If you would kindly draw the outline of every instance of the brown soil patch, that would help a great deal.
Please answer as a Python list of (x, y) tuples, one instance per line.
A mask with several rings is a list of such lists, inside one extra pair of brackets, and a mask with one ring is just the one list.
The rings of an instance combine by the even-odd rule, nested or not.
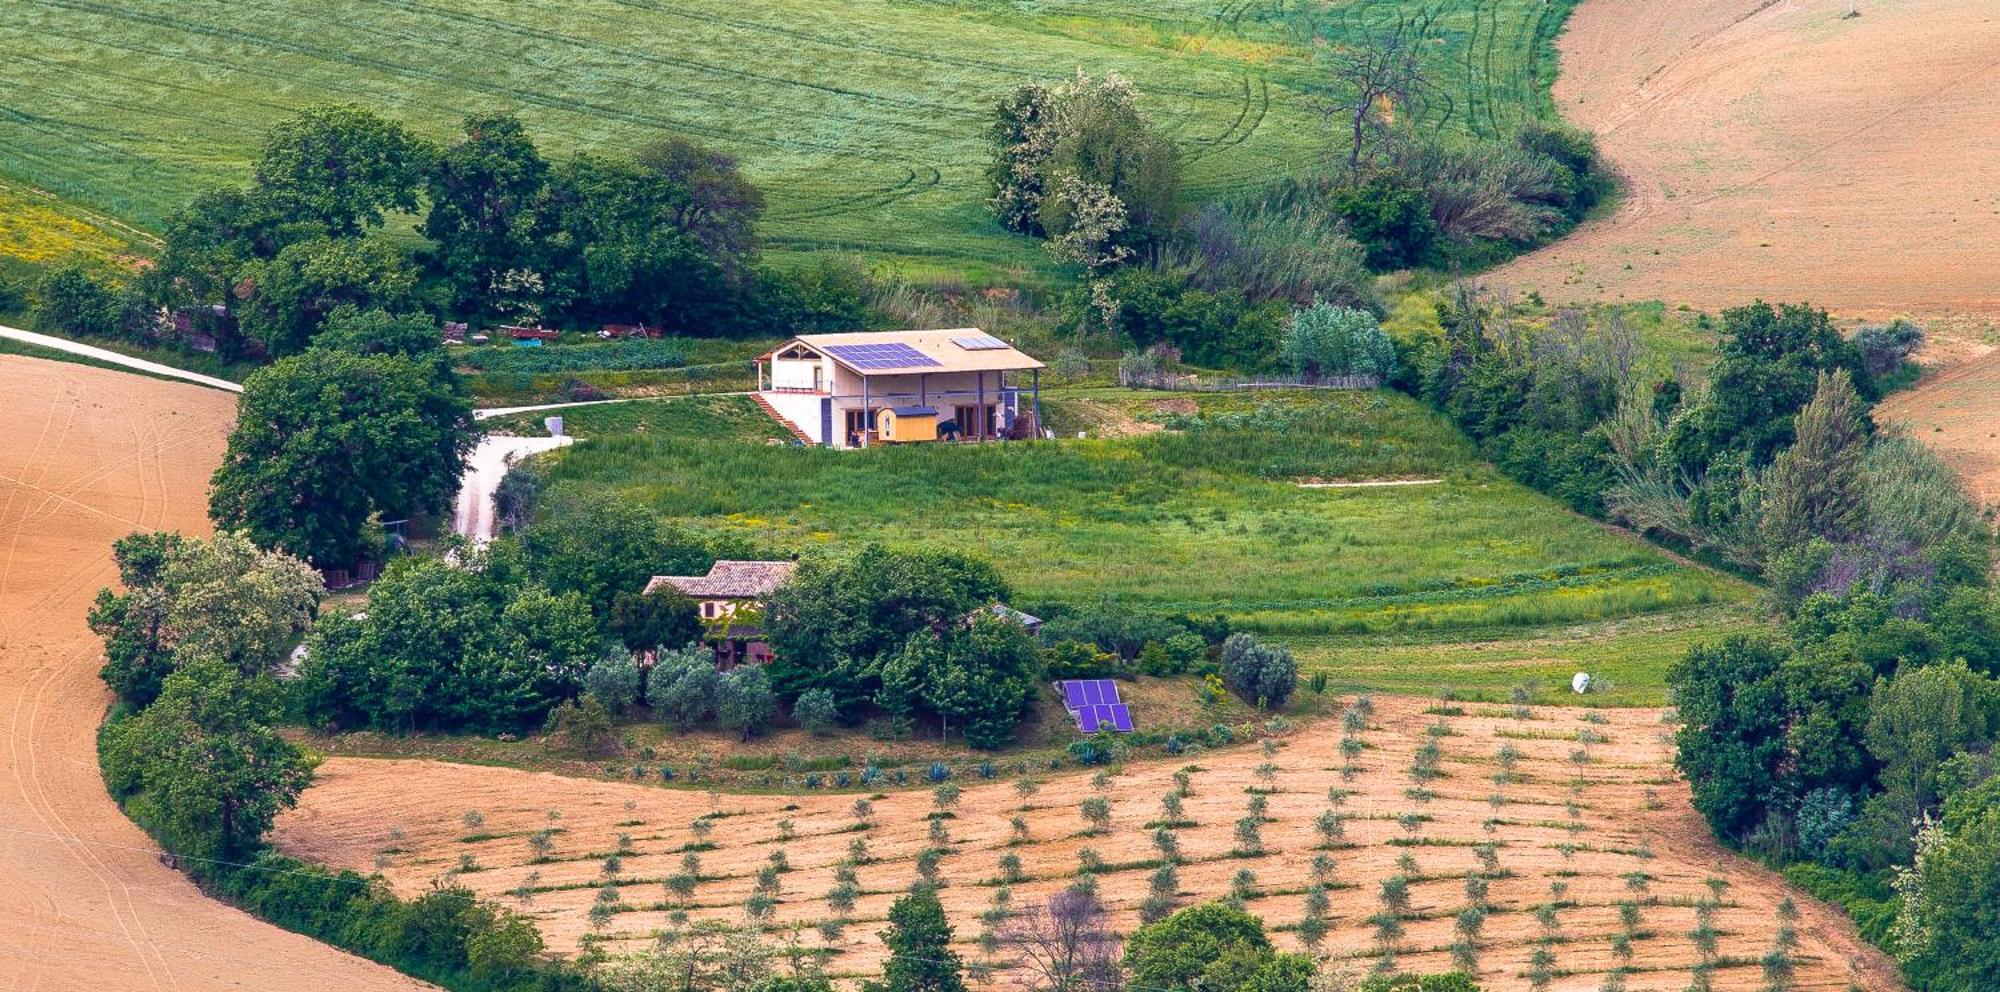
[(1121, 405), (1094, 399), (1077, 398), (1069, 401), (1071, 418), (1077, 423), (1063, 425), (1068, 430), (1085, 429), (1091, 437), (1118, 438), (1158, 433), (1164, 430), (1164, 425), (1153, 421), (1139, 419)]
[(116, 580), (108, 550), (114, 539), (139, 529), (206, 530), (206, 481), (220, 458), (236, 399), (218, 391), (70, 364), (0, 355), (0, 403), (10, 427), (0, 448), (0, 756), (0, 980), (9, 988), (59, 990), (408, 989), (422, 986), (385, 969), (267, 925), (204, 897), (181, 875), (158, 863), (151, 840), (125, 819), (106, 795), (97, 768), (94, 734), (110, 698), (97, 676), (100, 647), (83, 622), (95, 590)]
[[(1777, 902), (1790, 895), (1801, 908), (1799, 989), (1900, 989), (1889, 961), (1857, 940), (1842, 918), (1713, 843), (1673, 772), (1658, 710), (1601, 710), (1605, 723), (1586, 723), (1584, 710), (1540, 706), (1524, 721), (1495, 706), (1471, 705), (1445, 720), (1442, 770), (1427, 803), (1410, 798), (1412, 757), (1436, 719), (1422, 699), (1380, 699), (1353, 780), (1343, 778), (1337, 726), (1327, 721), (1289, 735), (1272, 761), (1277, 767), (1259, 857), (1234, 857), (1234, 825), (1244, 814), (1264, 756), (1254, 747), (1126, 767), (1107, 786), (1114, 825), (1102, 836), (1086, 836), (1077, 804), (1094, 790), (1087, 775), (1044, 776), (1026, 811), (1009, 781), (971, 785), (950, 818), (943, 897), (969, 961), (983, 958), (974, 942), (1004, 855), (1018, 855), (1029, 879), (1013, 886), (1017, 906), (1072, 882), (1081, 848), (1092, 848), (1110, 867), (1098, 879), (1123, 931), (1132, 928), (1157, 856), (1151, 837), (1175, 768), (1191, 763), (1193, 783), (1177, 836), (1186, 861), (1179, 870), (1179, 904), (1220, 896), (1240, 868), (1255, 871), (1258, 893), (1248, 907), (1278, 928), (1300, 919), (1314, 855), (1328, 852), (1337, 862), (1327, 954), (1363, 969), (1373, 963), (1378, 886), (1408, 853), (1420, 867), (1397, 961), (1410, 970), (1446, 970), (1466, 874), (1479, 868), (1474, 844), (1496, 841), (1501, 870), (1480, 945), (1480, 980), (1488, 990), (1523, 990), (1541, 927), (1532, 911), (1564, 883), (1553, 990), (1595, 990), (1613, 958), (1619, 901), (1637, 898), (1643, 905), (1632, 990), (1683, 990), (1698, 954), (1687, 935), (1708, 877), (1726, 878), (1717, 989), (1759, 989)], [(667, 876), (677, 871), (696, 816), (717, 815), (690, 916), (739, 924), (757, 872), (777, 850), (788, 860), (774, 925), (799, 928), (802, 945), (833, 947), (836, 975), (869, 974), (879, 967), (878, 931), (890, 901), (915, 878), (915, 854), (927, 846), (932, 797), (920, 790), (878, 799), (873, 826), (856, 831), (851, 795), (751, 796), (708, 794), (468, 766), (344, 758), (327, 761), (301, 808), (281, 821), (277, 840), (289, 853), (339, 866), (382, 871), (401, 892), (416, 893), (469, 858), (475, 869), (456, 877), (486, 896), (507, 901), (524, 884), (539, 888), (521, 907), (536, 917), (554, 948), (572, 951), (593, 932), (613, 951), (642, 948), (668, 920)], [(874, 859), (857, 869), (863, 893), (844, 932), (828, 946), (815, 927), (834, 915), (825, 902), (835, 868), (858, 838)], [(622, 910), (597, 932), (585, 914), (604, 882), (603, 861), (624, 834), (630, 843), (617, 881)], [(1323, 853), (1313, 821), (1328, 805), (1329, 788), (1347, 788), (1345, 843)], [(1522, 756), (1504, 805), (1490, 806), (1500, 748), (1512, 745)], [(529, 833), (558, 827), (550, 860), (530, 864)], [(1586, 730), (1602, 736), (1581, 766), (1572, 761)], [(1010, 817), (1028, 821), (1029, 841), (1011, 844)], [(1407, 811), (1430, 817), (1411, 835), (1395, 818)], [(1646, 892), (1634, 895), (1624, 879), (1634, 871), (1650, 876)], [(779, 823), (788, 819), (798, 836), (783, 841)]]
[(1984, 136), (2000, 106), (2000, 22), (1989, 0), (1811, 3), (1788, 0), (1589, 0), (1574, 13), (1559, 43), (1563, 58), (1554, 98), (1565, 117), (1597, 134), (1604, 152), (1626, 179), (1627, 197), (1611, 215), (1492, 274), (1492, 282), (1564, 301), (1666, 299), (1710, 309), (1762, 298), (1809, 301), (1850, 316), (1993, 317), (2000, 314), (2000, 160)]
[(1988, 507), (2000, 506), (2000, 351), (1951, 366), (1919, 382), (1914, 388), (1890, 395), (1873, 412), (1879, 422), (1898, 425), (1915, 438), (1930, 446), (1957, 470), (1974, 499)]

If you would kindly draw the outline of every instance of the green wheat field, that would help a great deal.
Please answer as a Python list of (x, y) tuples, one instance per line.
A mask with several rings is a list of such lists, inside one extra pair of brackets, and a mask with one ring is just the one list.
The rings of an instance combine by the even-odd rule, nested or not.
[(1014, 0), (563, 0), (14, 0), (0, 5), (0, 174), (149, 229), (202, 187), (244, 178), (261, 132), (303, 105), (338, 100), (368, 106), (442, 140), (471, 112), (508, 111), (522, 116), (552, 158), (583, 151), (615, 152), (667, 134), (682, 134), (736, 154), (770, 196), (765, 232), (775, 253), (836, 249), (900, 263), (912, 276), (1029, 277), (1046, 265), (1032, 243), (1000, 233), (982, 207), (990, 107), (1015, 85), (1083, 70), (1126, 73), (1183, 148), (1190, 200), (1226, 195), (1310, 166), (1323, 147), (1324, 129), (1313, 104), (1330, 86), (1319, 53), (1366, 38), (1396, 35), (1421, 41), (1431, 85), (1423, 101), (1400, 111), (1452, 133), (1502, 134), (1526, 115), (1548, 114), (1554, 38), (1574, 0)]

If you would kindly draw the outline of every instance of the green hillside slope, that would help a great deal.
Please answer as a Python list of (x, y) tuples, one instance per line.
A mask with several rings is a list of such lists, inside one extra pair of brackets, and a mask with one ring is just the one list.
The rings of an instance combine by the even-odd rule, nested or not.
[(1547, 112), (1553, 38), (1573, 0), (1096, 0), (1092, 2), (861, 0), (231, 0), (18, 0), (0, 5), (0, 172), (148, 227), (203, 186), (242, 177), (260, 132), (300, 106), (337, 99), (364, 104), (441, 137), (471, 111), (518, 112), (552, 153), (625, 148), (665, 133), (680, 133), (736, 153), (771, 196), (766, 232), (778, 250), (833, 247), (910, 260), (918, 269), (978, 273), (1033, 270), (1044, 263), (1031, 243), (1000, 234), (981, 207), (989, 106), (1016, 84), (1081, 68), (1129, 74), (1183, 147), (1193, 196), (1220, 194), (1302, 166), (1316, 154), (1322, 129), (1309, 104), (1322, 81), (1311, 60), (1314, 49), (1387, 33), (1425, 37), (1434, 92), (1411, 112), (1446, 129), (1497, 134), (1522, 116)]

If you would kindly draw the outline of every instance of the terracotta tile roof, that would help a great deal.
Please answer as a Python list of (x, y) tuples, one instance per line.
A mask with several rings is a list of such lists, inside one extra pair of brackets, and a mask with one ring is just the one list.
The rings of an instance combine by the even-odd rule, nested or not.
[(644, 590), (649, 593), (663, 587), (672, 589), (692, 598), (729, 599), (753, 599), (766, 597), (790, 578), (796, 568), (796, 563), (788, 561), (739, 561), (724, 560), (715, 562), (707, 576), (654, 576)]

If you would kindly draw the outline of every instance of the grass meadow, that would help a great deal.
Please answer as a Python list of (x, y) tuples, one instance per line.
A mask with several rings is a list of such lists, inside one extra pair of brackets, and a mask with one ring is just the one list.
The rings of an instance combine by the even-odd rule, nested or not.
[[(1430, 691), (1452, 683), (1476, 694), (1501, 695), (1530, 671), (1537, 682), (1564, 682), (1581, 660), (1605, 662), (1626, 703), (1661, 702), (1661, 672), (1693, 632), (1742, 623), (1750, 589), (1736, 580), (1678, 562), (1634, 538), (1608, 530), (1497, 474), (1444, 419), (1404, 396), (1386, 392), (1176, 396), (1098, 389), (1045, 396), (1055, 428), (1071, 406), (1114, 407), (1147, 433), (1021, 444), (905, 446), (853, 453), (755, 443), (773, 435), (744, 397), (629, 402), (567, 411), (567, 429), (587, 441), (556, 456), (550, 475), (558, 483), (648, 505), (678, 523), (740, 535), (779, 555), (877, 542), (896, 547), (943, 547), (982, 555), (999, 565), (1029, 609), (1114, 598), (1159, 611), (1225, 612), (1245, 626), (1297, 645), (1303, 661), (1355, 686)], [(1359, 488), (1301, 488), (1304, 480), (1442, 479), (1437, 484)], [(1496, 665), (1454, 676), (1459, 661), (1481, 658), (1486, 642), (1507, 644)], [(1625, 627), (1641, 647), (1623, 651)]]
[(1030, 242), (1000, 234), (981, 206), (989, 108), (1014, 85), (1083, 68), (1128, 74), (1184, 150), (1190, 196), (1219, 196), (1309, 164), (1323, 138), (1311, 101), (1327, 84), (1311, 57), (1318, 48), (1391, 33), (1422, 38), (1433, 90), (1420, 105), (1400, 109), (1448, 132), (1502, 134), (1523, 116), (1549, 113), (1555, 35), (1575, 0), (1337, 0), (1317, 4), (1167, 0), (895, 2), (891, 0), (582, 0), (554, 5), (488, 0), (18, 0), (0, 8), (0, 173), (149, 228), (203, 187), (244, 178), (261, 132), (304, 105), (333, 100), (367, 105), (443, 140), (473, 111), (519, 113), (551, 156), (618, 150), (670, 133), (692, 137), (737, 155), (771, 201), (765, 231), (776, 252), (835, 248), (899, 262), (911, 275), (1031, 279), (1046, 263)]

